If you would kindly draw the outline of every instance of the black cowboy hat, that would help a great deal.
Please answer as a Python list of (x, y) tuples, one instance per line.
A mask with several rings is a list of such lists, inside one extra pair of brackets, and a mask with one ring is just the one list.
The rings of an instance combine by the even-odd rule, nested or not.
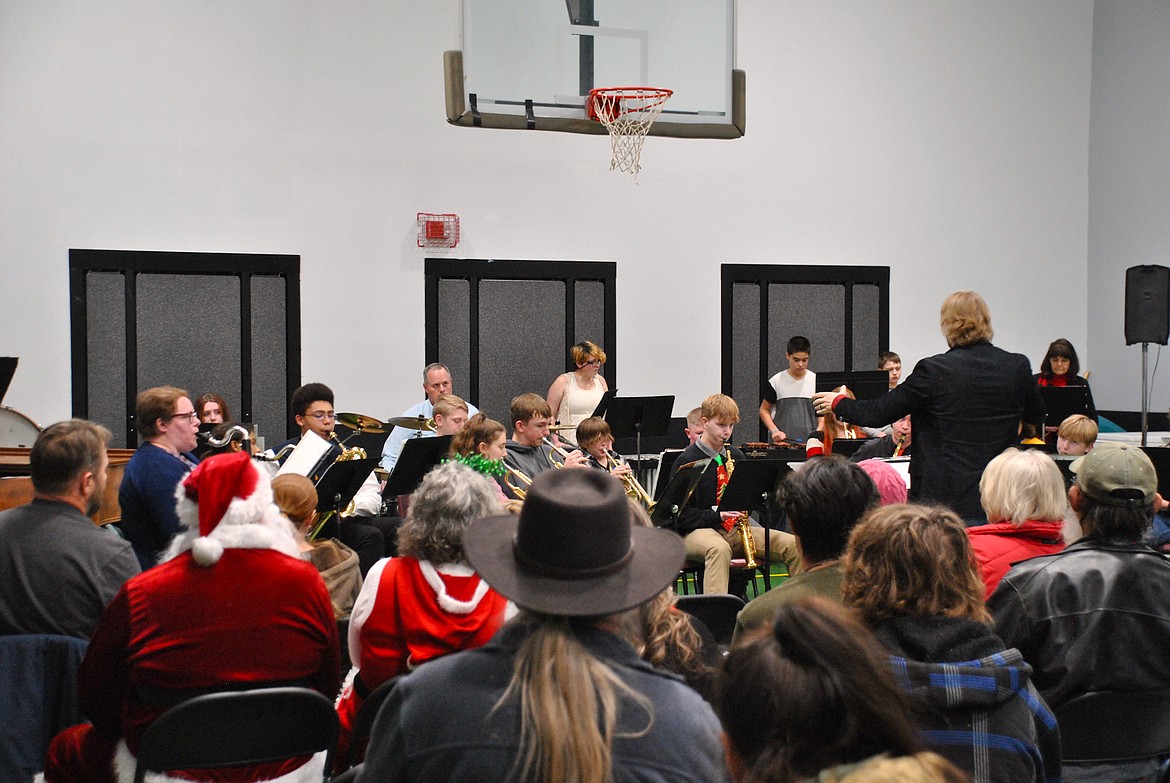
[(644, 603), (672, 583), (686, 556), (682, 539), (671, 531), (633, 525), (631, 507), (620, 483), (606, 473), (590, 469), (549, 470), (535, 477), (519, 514), (476, 519), (465, 531), (463, 545), (469, 563), (494, 589), (524, 609), (556, 616), (596, 616), (620, 612)]

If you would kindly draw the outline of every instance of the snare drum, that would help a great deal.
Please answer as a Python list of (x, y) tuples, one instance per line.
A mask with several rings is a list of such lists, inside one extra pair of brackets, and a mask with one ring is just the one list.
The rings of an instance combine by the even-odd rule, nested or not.
[(0, 405), (0, 447), (19, 448), (31, 448), (42, 429), (30, 418), (24, 414), (7, 406)]

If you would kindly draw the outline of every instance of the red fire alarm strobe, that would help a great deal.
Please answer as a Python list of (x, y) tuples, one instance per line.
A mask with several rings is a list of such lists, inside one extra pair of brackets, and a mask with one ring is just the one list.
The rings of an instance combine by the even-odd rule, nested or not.
[(417, 216), (418, 234), (417, 243), (418, 247), (445, 247), (452, 248), (457, 246), (460, 237), (459, 220), (458, 216), (454, 214), (436, 214), (419, 212)]

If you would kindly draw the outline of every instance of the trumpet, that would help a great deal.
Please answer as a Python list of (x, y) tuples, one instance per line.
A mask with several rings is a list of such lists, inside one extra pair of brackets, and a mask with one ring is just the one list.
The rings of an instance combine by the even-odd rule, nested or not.
[[(523, 501), (526, 497), (527, 491), (532, 483), (532, 479), (520, 470), (510, 467), (506, 463), (502, 463), (506, 473), (504, 477), (504, 483), (517, 499)], [(521, 483), (525, 486), (522, 488), (513, 483), (513, 479)]]
[[(632, 472), (618, 476), (625, 488), (627, 496), (642, 504), (649, 512), (653, 512), (656, 503)], [(612, 450), (607, 448), (605, 452), (615, 468), (628, 464), (625, 459)], [(611, 468), (610, 473), (614, 472)]]
[[(546, 436), (541, 440), (552, 449), (552, 451), (560, 455), (563, 461), (569, 457), (570, 453), (553, 442)], [(564, 462), (559, 462), (551, 457), (550, 453), (550, 460), (554, 467), (560, 469), (565, 467)]]

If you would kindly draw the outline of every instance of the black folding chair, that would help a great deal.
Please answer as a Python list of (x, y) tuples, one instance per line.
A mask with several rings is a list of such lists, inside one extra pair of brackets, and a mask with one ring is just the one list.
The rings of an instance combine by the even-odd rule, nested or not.
[(680, 609), (697, 618), (708, 628), (718, 644), (729, 645), (732, 638), (738, 613), (746, 604), (738, 597), (728, 594), (679, 595), (676, 606)]
[(372, 691), (362, 704), (353, 728), (346, 763), (347, 768), (352, 766), (364, 760), (366, 747), (375, 720), (380, 709), (390, 694), (400, 677), (396, 676), (384, 682)]
[(209, 694), (192, 698), (173, 707), (152, 723), (145, 733), (140, 744), (134, 782), (142, 783), (148, 770), (156, 772), (250, 765), (327, 752), (321, 780), (328, 780), (339, 729), (338, 718), (331, 701), (317, 691), (294, 687), (273, 688)]

